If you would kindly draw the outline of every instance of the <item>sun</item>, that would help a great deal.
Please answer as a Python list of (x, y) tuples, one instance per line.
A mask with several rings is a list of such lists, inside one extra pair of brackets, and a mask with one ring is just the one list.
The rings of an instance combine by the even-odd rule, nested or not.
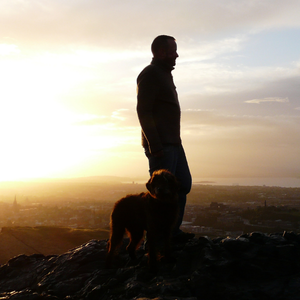
[[(56, 105), (52, 102), (46, 102), (49, 104), (43, 107), (36, 103), (33, 105), (26, 105), (19, 103), (20, 110), (16, 110), (14, 107), (6, 108), (6, 116), (2, 109), (0, 121), (0, 127), (6, 129), (1, 131), (0, 173), (0, 181), (15, 180), (21, 180), (33, 178), (41, 178), (67, 176), (72, 176), (72, 169), (80, 168), (80, 165), (89, 164), (93, 159), (106, 161), (106, 151), (119, 146), (119, 141), (118, 137), (108, 133), (104, 134), (104, 128), (96, 130), (90, 126), (80, 126), (77, 121), (82, 118), (82, 116), (66, 110)], [(93, 116), (84, 116), (87, 118)]]
[[(71, 98), (79, 97), (76, 92), (89, 87), (89, 95), (100, 90), (94, 87), (94, 82), (102, 82), (101, 87), (105, 88), (105, 84), (99, 78), (105, 77), (102, 68), (95, 68), (95, 61), (103, 62), (103, 53), (95, 53), (91, 60), (91, 52), (71, 52), (67, 54), (34, 54), (30, 56), (23, 55), (16, 45), (8, 45), (0, 49), (0, 78), (1, 82), (0, 97), (0, 181), (19, 180), (25, 180), (33, 178), (66, 177), (80, 176), (80, 172), (85, 175), (95, 175), (122, 164), (123, 159), (119, 155), (117, 150), (130, 140), (117, 125), (118, 115), (112, 115), (110, 120), (106, 123), (92, 124), (93, 118), (101, 119), (99, 110), (93, 115), (73, 109)], [(79, 100), (84, 108), (87, 94), (82, 92)], [(139, 133), (135, 134), (139, 144)], [(97, 164), (98, 169), (92, 167)], [(104, 57), (110, 57), (108, 53)]]

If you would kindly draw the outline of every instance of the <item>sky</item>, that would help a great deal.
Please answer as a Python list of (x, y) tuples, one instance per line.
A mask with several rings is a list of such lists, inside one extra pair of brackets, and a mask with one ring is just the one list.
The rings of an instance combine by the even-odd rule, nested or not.
[(148, 178), (148, 163), (141, 146), (140, 128), (136, 113), (136, 78), (142, 69), (150, 63), (152, 57), (150, 46), (153, 39), (161, 33), (176, 37), (179, 57), (173, 75), (179, 96), (182, 113), (181, 134), (193, 179), (224, 178), (295, 178), (300, 183), (300, 17), (300, 0), (262, 0), (110, 0), (1, 0), (0, 5), (0, 181), (95, 176), (125, 176), (135, 178)]

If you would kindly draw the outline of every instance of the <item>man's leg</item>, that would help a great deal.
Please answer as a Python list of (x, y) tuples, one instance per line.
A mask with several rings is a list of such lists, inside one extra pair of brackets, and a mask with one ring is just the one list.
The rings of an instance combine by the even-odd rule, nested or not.
[(178, 194), (180, 211), (178, 221), (174, 233), (175, 235), (181, 232), (180, 227), (181, 226), (184, 215), (185, 208), (186, 204), (187, 194), (190, 192), (192, 184), (192, 180), (191, 175), (188, 164), (183, 147), (181, 145), (178, 151), (178, 156), (176, 169), (174, 174), (179, 182), (181, 186)]
[(149, 169), (150, 177), (155, 170), (166, 169), (175, 175), (180, 184), (180, 189), (178, 194), (179, 198), (179, 206), (180, 210), (178, 222), (174, 231), (175, 235), (181, 232), (179, 228), (182, 222), (183, 217), (186, 203), (186, 195), (190, 192), (192, 181), (190, 172), (184, 150), (181, 145), (168, 145), (163, 148), (164, 153), (164, 157), (155, 157), (151, 155), (146, 151), (146, 155), (149, 161)]

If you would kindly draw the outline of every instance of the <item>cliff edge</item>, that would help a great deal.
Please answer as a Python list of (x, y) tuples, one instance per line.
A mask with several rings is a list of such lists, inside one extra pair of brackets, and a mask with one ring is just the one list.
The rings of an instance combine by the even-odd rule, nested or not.
[(112, 269), (105, 269), (104, 264), (107, 244), (106, 240), (92, 240), (61, 255), (45, 256), (41, 254), (28, 255), (20, 255), (11, 259), (5, 264), (0, 267), (0, 299), (21, 300), (46, 300), (62, 299), (67, 300), (100, 299), (104, 300), (109, 299), (154, 299), (158, 300), (167, 299), (189, 300), (204, 299), (241, 299), (245, 300), (270, 299), (275, 300), (279, 299), (290, 300), (300, 299), (300, 235), (292, 232), (276, 233), (268, 235), (259, 232), (255, 232), (234, 238), (219, 238), (211, 240), (207, 237), (194, 238), (185, 244), (173, 244), (173, 252), (176, 262), (167, 263), (162, 260), (159, 265), (159, 270), (157, 274), (150, 273), (147, 264), (147, 259), (142, 249), (138, 250), (138, 260), (130, 261), (125, 250), (126, 240), (120, 250), (119, 257)]

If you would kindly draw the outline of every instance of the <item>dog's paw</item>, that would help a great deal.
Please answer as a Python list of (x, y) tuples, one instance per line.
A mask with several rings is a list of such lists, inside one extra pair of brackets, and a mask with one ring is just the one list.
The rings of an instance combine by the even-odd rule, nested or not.
[(149, 270), (151, 274), (156, 275), (157, 275), (158, 271), (158, 267), (156, 263), (155, 265), (149, 265)]
[(161, 262), (166, 263), (176, 263), (177, 261), (175, 257), (171, 256), (166, 256), (161, 258)]

